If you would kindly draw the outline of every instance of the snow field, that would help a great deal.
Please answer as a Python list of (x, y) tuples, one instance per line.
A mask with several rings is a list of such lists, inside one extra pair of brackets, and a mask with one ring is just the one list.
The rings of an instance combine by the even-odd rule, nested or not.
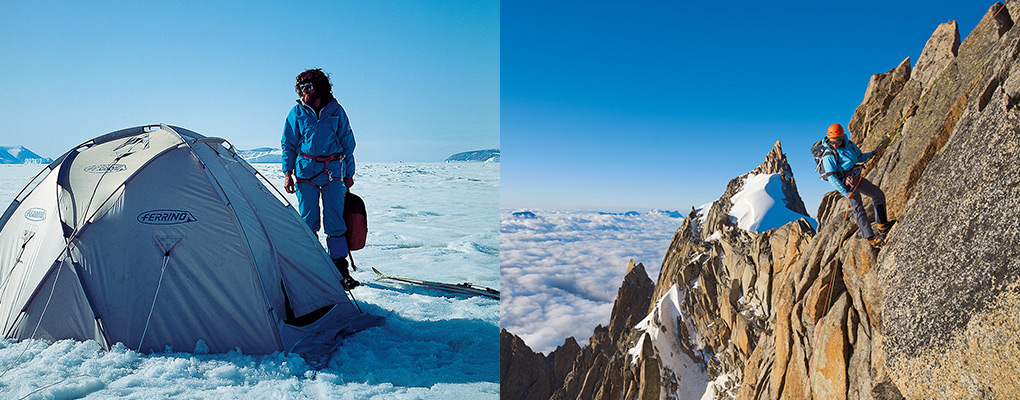
[[(450, 294), (393, 283), (375, 281), (370, 265), (387, 274), (456, 283), (466, 281), (499, 289), (498, 205), (499, 165), (475, 163), (371, 163), (359, 165), (353, 192), (365, 198), (370, 231), (366, 248), (353, 253), (359, 270), (352, 274), (364, 284), (352, 292), (363, 311), (386, 317), (386, 323), (345, 338), (337, 350), (322, 360), (322, 367), (293, 354), (247, 355), (238, 353), (208, 354), (203, 342), (190, 349), (174, 349), (154, 354), (142, 354), (117, 345), (105, 352), (97, 342), (27, 340), (19, 342), (0, 340), (0, 398), (68, 399), (72, 398), (321, 399), (435, 399), (468, 398), (495, 399), (499, 396), (498, 356), (499, 305), (497, 300)], [(4, 165), (0, 167), (0, 200), (5, 206), (40, 169), (40, 165)], [(253, 164), (282, 193), (283, 178), (279, 164)], [(284, 196), (296, 205), (294, 195)]]

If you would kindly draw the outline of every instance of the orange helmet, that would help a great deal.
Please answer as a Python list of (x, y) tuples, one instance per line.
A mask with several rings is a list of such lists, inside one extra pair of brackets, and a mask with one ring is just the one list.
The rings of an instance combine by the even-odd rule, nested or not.
[(827, 138), (834, 138), (841, 137), (845, 134), (843, 128), (839, 123), (830, 125), (827, 131)]

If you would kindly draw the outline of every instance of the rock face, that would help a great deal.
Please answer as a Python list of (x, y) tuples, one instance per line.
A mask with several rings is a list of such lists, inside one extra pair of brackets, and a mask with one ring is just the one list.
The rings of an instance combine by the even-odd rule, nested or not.
[(572, 367), (580, 348), (574, 338), (570, 337), (549, 356), (534, 353), (520, 338), (511, 334), (507, 330), (502, 330), (500, 336), (500, 380), (502, 393), (514, 393), (514, 399), (548, 399), (551, 395), (562, 383)]
[[(940, 25), (926, 46), (914, 72), (908, 59), (884, 74), (875, 75), (848, 126), (861, 149), (870, 150), (887, 138), (892, 146), (866, 169), (865, 177), (885, 190), (890, 218), (898, 220), (884, 249), (874, 250), (861, 238), (844, 198), (833, 191), (824, 196), (819, 207), (817, 232), (803, 219), (758, 234), (737, 228), (727, 216), (728, 199), (739, 190), (739, 178), (731, 182), (722, 198), (700, 214), (692, 212), (674, 236), (649, 299), (626, 308), (618, 297), (609, 328), (597, 328), (589, 345), (580, 349), (565, 380), (552, 382), (554, 398), (674, 398), (682, 382), (676, 382), (666, 356), (646, 347), (629, 354), (642, 331), (625, 328), (635, 320), (634, 306), (645, 307), (638, 314), (648, 314), (673, 285), (684, 293), (678, 327), (676, 343), (685, 355), (703, 368), (710, 398), (769, 399), (893, 399), (1020, 398), (1020, 238), (1020, 31), (1013, 22), (1020, 13), (1019, 3), (993, 4), (976, 28), (961, 44), (955, 22)], [(519, 362), (530, 355), (519, 351), (500, 362)], [(502, 398), (522, 398), (514, 388), (504, 387)], [(783, 167), (771, 154), (761, 168)]]
[[(641, 263), (635, 265), (632, 260), (612, 310), (612, 321), (608, 327), (598, 326), (583, 349), (571, 338), (547, 356), (536, 354), (517, 337), (504, 330), (501, 334), (501, 399), (570, 399), (619, 398), (625, 393), (635, 393), (643, 388), (633, 386), (635, 374), (642, 375), (642, 371), (625, 364), (622, 349), (626, 350), (624, 343), (631, 327), (643, 318), (650, 302), (653, 285)], [(659, 381), (657, 377), (648, 381), (656, 388)]]
[[(995, 24), (978, 36), (967, 38), (974, 49), (962, 54), (960, 64), (981, 66), (972, 70), (952, 70), (953, 77), (970, 84), (955, 95), (959, 109), (951, 109), (946, 119), (955, 120), (955, 126), (921, 176), (900, 218), (901, 228), (877, 261), (884, 293), (882, 332), (885, 336), (885, 350), (891, 378), (904, 386), (904, 394), (917, 398), (944, 396), (955, 398), (1014, 398), (1020, 395), (1020, 335), (1017, 330), (1020, 325), (1020, 218), (1020, 110), (1017, 105), (1020, 76), (1020, 34), (1013, 28), (1000, 35)], [(1003, 26), (1013, 26), (1005, 9), (996, 21)], [(990, 10), (986, 20), (997, 10)]]

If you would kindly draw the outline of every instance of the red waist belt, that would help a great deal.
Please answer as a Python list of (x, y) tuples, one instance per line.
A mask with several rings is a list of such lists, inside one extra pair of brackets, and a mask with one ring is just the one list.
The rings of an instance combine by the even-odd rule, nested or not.
[[(335, 180), (340, 180), (333, 177), (332, 172), (329, 168), (329, 163), (332, 161), (341, 161), (345, 159), (345, 155), (338, 153), (327, 156), (313, 156), (301, 153), (299, 155), (317, 162), (324, 163), (324, 167), (323, 170), (309, 178), (305, 179), (296, 179), (296, 183), (310, 183), (321, 189), (323, 187), (327, 184)], [(310, 181), (325, 173), (328, 178), (327, 182), (322, 185), (316, 185)]]

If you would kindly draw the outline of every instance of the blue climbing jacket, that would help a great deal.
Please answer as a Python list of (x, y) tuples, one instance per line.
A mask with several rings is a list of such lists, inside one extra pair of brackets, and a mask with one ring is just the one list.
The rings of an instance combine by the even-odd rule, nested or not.
[(343, 161), (330, 161), (327, 166), (335, 180), (353, 176), (355, 172), (355, 163), (353, 154), (356, 143), (346, 112), (334, 98), (316, 114), (312, 108), (298, 100), (298, 104), (294, 106), (287, 117), (281, 142), (283, 152), (282, 161), (284, 173), (294, 173), (298, 179), (308, 179), (324, 171), (324, 163), (316, 161), (308, 157), (321, 157), (335, 155), (343, 155)]
[(855, 143), (850, 138), (850, 134), (848, 131), (844, 138), (843, 145), (837, 148), (832, 148), (825, 139), (825, 144), (828, 149), (822, 159), (822, 164), (824, 171), (823, 178), (827, 179), (843, 196), (847, 196), (850, 192), (843, 182), (843, 178), (852, 173), (854, 168), (857, 164), (866, 162), (872, 156), (873, 152), (863, 153)]

